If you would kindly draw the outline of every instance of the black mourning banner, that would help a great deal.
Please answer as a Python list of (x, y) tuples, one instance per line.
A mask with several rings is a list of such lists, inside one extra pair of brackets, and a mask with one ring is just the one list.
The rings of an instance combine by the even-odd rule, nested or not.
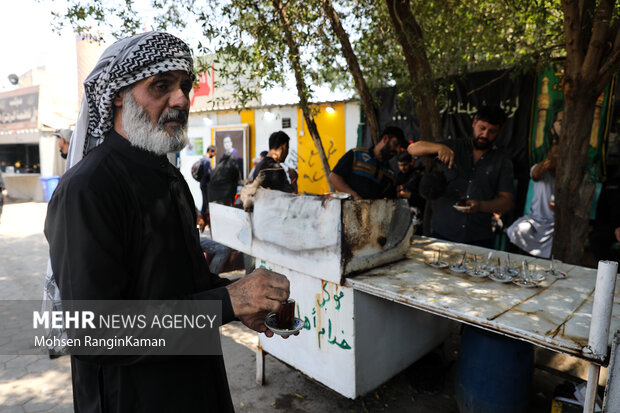
[[(449, 138), (462, 139), (471, 137), (473, 117), (480, 105), (499, 105), (507, 115), (507, 120), (495, 144), (505, 150), (513, 162), (515, 177), (519, 182), (518, 198), (522, 198), (520, 193), (526, 189), (529, 178), (528, 146), (535, 77), (528, 75), (515, 75), (509, 70), (470, 73), (465, 76), (452, 78), (450, 90), (446, 97), (440, 104), (439, 108), (443, 122), (444, 136), (439, 138), (421, 137), (414, 103), (410, 100), (406, 101), (399, 97), (400, 92), (393, 88), (381, 89), (376, 95), (378, 103), (377, 112), (378, 121), (381, 129), (387, 126), (397, 126), (403, 129), (408, 140), (437, 140)], [(364, 131), (363, 145), (369, 147), (373, 143), (367, 126)]]
[[(440, 106), (444, 130), (444, 138), (467, 138), (471, 136), (473, 117), (480, 105), (499, 105), (507, 113), (507, 120), (497, 141), (498, 146), (503, 147), (510, 156), (515, 167), (515, 176), (529, 175), (528, 152), (527, 147), (535, 77), (523, 75), (514, 76), (508, 71), (503, 71), (489, 71), (472, 73), (465, 76), (451, 79), (452, 85), (451, 90)], [(413, 101), (404, 102), (398, 98), (399, 91), (394, 88), (386, 88), (380, 90), (377, 94), (379, 104), (377, 112), (378, 120), (381, 128), (391, 125), (398, 126), (403, 129), (407, 138), (416, 141), (422, 138), (429, 140), (440, 140), (427, 137), (420, 137), (419, 124)], [(370, 131), (365, 127), (363, 144), (367, 147), (371, 145)]]

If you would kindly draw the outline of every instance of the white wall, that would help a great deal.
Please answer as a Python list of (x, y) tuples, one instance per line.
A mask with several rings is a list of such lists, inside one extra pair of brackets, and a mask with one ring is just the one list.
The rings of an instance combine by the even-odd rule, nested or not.
[[(203, 138), (203, 155), (205, 150), (211, 143), (211, 126), (217, 126), (216, 122), (217, 116), (213, 113), (203, 114), (190, 114), (188, 125), (188, 136), (190, 139), (201, 137)], [(188, 148), (184, 148), (179, 154), (180, 170), (188, 184), (196, 206), (199, 210), (202, 205), (202, 194), (200, 188), (199, 182), (193, 179), (191, 175), (191, 167), (196, 161), (200, 159), (202, 155), (197, 155), (191, 154)], [(212, 124), (207, 120), (211, 118)]]
[(357, 134), (358, 126), (360, 122), (360, 106), (359, 102), (349, 102), (345, 104), (345, 152), (357, 146), (357, 142), (358, 138)]
[(56, 165), (58, 161), (56, 158), (60, 158), (58, 151), (56, 136), (46, 135), (39, 138), (39, 149), (40, 171), (41, 176), (46, 177), (62, 174), (58, 172), (60, 168)]
[(217, 126), (228, 125), (240, 124), (241, 122), (241, 117), (239, 112), (233, 111), (234, 112), (218, 113), (214, 120), (217, 124)]
[[(289, 156), (285, 162), (288, 166), (296, 167), (297, 163), (297, 150), (298, 146), (297, 135), (297, 106), (287, 106), (283, 107), (277, 107), (265, 109), (257, 109), (255, 112), (255, 151), (257, 157), (261, 151), (269, 150), (268, 138), (274, 132), (282, 130), (290, 136)], [(282, 128), (282, 118), (290, 118), (291, 122), (290, 128)]]

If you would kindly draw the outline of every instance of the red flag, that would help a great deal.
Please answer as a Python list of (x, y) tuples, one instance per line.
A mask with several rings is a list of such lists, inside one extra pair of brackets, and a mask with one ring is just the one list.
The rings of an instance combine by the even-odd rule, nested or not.
[(211, 76), (208, 80), (207, 71), (200, 73), (198, 85), (193, 87), (193, 94), (190, 105), (193, 105), (196, 97), (201, 96), (213, 96), (215, 91), (214, 83), (215, 77), (214, 63), (211, 64)]

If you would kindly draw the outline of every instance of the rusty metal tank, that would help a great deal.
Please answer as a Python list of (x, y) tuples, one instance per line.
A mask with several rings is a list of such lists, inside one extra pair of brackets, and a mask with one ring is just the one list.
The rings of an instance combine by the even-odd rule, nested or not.
[(414, 229), (413, 217), (406, 200), (365, 200), (357, 201), (321, 196), (309, 196), (289, 194), (278, 191), (259, 189), (256, 194), (253, 212), (249, 213), (241, 210), (214, 204), (210, 204), (213, 239), (241, 251), (328, 281), (342, 283), (346, 276), (405, 258)]

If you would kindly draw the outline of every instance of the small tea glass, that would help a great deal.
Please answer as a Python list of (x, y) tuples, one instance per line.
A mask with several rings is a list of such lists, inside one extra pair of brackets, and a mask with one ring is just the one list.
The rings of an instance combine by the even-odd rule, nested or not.
[(281, 329), (292, 329), (295, 317), (294, 318), (295, 308), (295, 300), (289, 298), (288, 300), (281, 303), (282, 304), (278, 313), (277, 322), (277, 327)]
[(550, 275), (556, 278), (563, 279), (561, 278), (566, 278), (566, 273), (562, 272), (560, 268), (560, 267), (562, 263), (560, 260), (555, 259), (552, 254), (550, 268), (547, 272)]
[(501, 259), (497, 256), (497, 265), (493, 267), (493, 271), (495, 275), (495, 277), (501, 280), (505, 280), (512, 279), (512, 277), (508, 270), (508, 268), (506, 265), (502, 265)]
[(474, 276), (479, 276), (481, 275), (482, 267), (481, 263), (478, 259), (477, 255), (475, 253), (473, 256), (473, 262), (470, 260), (466, 260), (468, 261), (468, 265), (467, 266), (471, 268), (471, 272), (472, 272)]
[(549, 271), (552, 276), (559, 276), (561, 273), (560, 269), (559, 271), (559, 266), (561, 263), (562, 262), (556, 259), (552, 256), (551, 259), (550, 269)]
[(528, 283), (531, 283), (532, 281), (531, 273), (530, 272), (528, 263), (524, 260), (523, 259), (522, 264), (521, 276), (524, 281)]

